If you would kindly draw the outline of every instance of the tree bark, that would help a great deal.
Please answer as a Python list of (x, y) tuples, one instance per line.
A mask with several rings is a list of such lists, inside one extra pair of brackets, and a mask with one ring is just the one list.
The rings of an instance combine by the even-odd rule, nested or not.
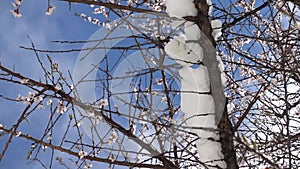
[[(225, 163), (226, 161), (227, 167), (229, 169), (237, 169), (239, 168), (237, 164), (236, 153), (234, 145), (234, 141), (233, 137), (234, 137), (233, 127), (228, 115), (227, 106), (226, 106), (225, 106), (223, 114), (221, 120), (218, 125), (218, 127), (220, 131), (220, 140), (222, 148), (222, 154), (223, 152)], [(226, 105), (227, 105), (227, 99), (226, 101)]]

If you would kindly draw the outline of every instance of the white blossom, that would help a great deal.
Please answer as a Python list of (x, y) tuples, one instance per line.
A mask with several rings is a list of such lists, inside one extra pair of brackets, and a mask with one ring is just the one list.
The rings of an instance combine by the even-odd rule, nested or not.
[(42, 102), (43, 100), (44, 99), (40, 96), (38, 96), (34, 98), (34, 101), (37, 102)]
[(13, 3), (11, 4), (15, 7), (19, 7), (21, 5), (22, 1), (23, 0), (17, 0)]
[(105, 26), (105, 28), (110, 29), (112, 29), (112, 25), (108, 23), (106, 23)]
[(88, 152), (83, 151), (79, 151), (78, 154), (79, 158), (82, 159), (89, 154), (86, 153)]
[(81, 119), (80, 121), (79, 119), (76, 123), (76, 126), (80, 127), (82, 123)]
[(95, 116), (94, 112), (90, 112), (90, 110), (87, 114), (88, 119), (89, 118), (93, 118)]
[(95, 117), (95, 124), (99, 124), (100, 121), (102, 121), (102, 116), (98, 115)]
[(163, 83), (163, 79), (159, 78), (161, 79), (157, 78), (156, 79), (156, 84), (158, 85), (162, 85)]
[(104, 12), (105, 12), (105, 7), (101, 6), (100, 8), (95, 8), (93, 12), (95, 14), (100, 14)]
[(62, 89), (61, 85), (57, 84), (55, 87), (55, 89), (56, 91), (60, 91)]
[(149, 93), (149, 88), (145, 88), (145, 95), (148, 95)]
[(82, 14), (81, 12), (80, 17), (85, 18), (87, 15), (83, 13)]
[(87, 21), (89, 22), (92, 22), (92, 17), (87, 17)]
[(108, 158), (110, 160), (113, 162), (116, 160), (115, 156), (112, 154), (110, 154)]
[(23, 97), (19, 94), (17, 98), (16, 99), (18, 102), (23, 100), (25, 98)]
[(92, 19), (91, 23), (94, 24), (99, 24), (100, 22), (100, 20), (96, 18), (97, 19)]
[(299, 31), (300, 29), (300, 22), (298, 21), (296, 21), (294, 25), (296, 29), (297, 28)]
[(52, 139), (52, 136), (50, 134), (47, 139), (49, 141), (53, 140)]
[(136, 125), (133, 121), (132, 124), (130, 126), (130, 130), (131, 134), (135, 135), (137, 126)]
[(101, 101), (99, 103), (100, 107), (102, 107), (103, 105), (103, 107), (108, 105), (108, 100), (103, 98), (99, 100)]
[(23, 84), (24, 84), (28, 83), (29, 79), (23, 78), (25, 79), (21, 79), (20, 83)]
[(167, 104), (167, 97), (165, 96), (163, 97), (161, 97), (161, 102), (166, 102)]
[(67, 108), (64, 104), (63, 106), (63, 101), (60, 100), (57, 105), (57, 107), (56, 112), (60, 114), (65, 114), (63, 113), (67, 111)]
[(45, 13), (45, 15), (52, 15), (52, 14), (56, 7), (54, 6), (49, 6)]
[(52, 99), (50, 99), (47, 101), (47, 105), (49, 105), (53, 103)]
[(131, 7), (134, 3), (132, 0), (127, 0), (127, 6)]
[(84, 167), (85, 169), (89, 169), (93, 167), (92, 163), (91, 162), (87, 163)]
[(38, 104), (38, 108), (41, 109), (42, 109), (44, 108), (44, 104), (42, 102)]
[(58, 65), (59, 67), (58, 63), (54, 63), (53, 65), (52, 63), (51, 69), (53, 72), (57, 72), (58, 70)]
[(139, 117), (138, 115), (139, 120), (140, 118), (139, 123), (144, 124), (146, 124), (147, 120), (147, 112), (145, 111), (141, 111)]
[(74, 85), (72, 85), (74, 84), (70, 85), (70, 89), (73, 90), (74, 89)]
[(44, 145), (42, 145), (42, 149), (44, 150), (48, 148), (48, 146)]
[(110, 145), (115, 142), (116, 142), (116, 141), (118, 137), (117, 138), (117, 134), (114, 130), (111, 135), (108, 139), (108, 145)]
[(28, 96), (26, 97), (33, 99), (36, 95), (36, 93), (32, 92), (28, 92)]
[(29, 97), (24, 97), (23, 100), (23, 104), (26, 105), (31, 105), (31, 98)]
[(21, 131), (17, 131), (16, 133), (16, 137), (18, 137), (23, 133)]
[(156, 66), (158, 66), (157, 62), (155, 61), (157, 60), (155, 57), (151, 57), (150, 61)]

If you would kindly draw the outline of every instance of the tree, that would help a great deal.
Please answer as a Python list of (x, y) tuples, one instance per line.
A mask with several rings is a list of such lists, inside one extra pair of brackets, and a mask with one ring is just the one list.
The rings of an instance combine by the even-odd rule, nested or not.
[[(74, 4), (91, 5), (94, 15), (90, 13), (75, 14), (82, 19), (105, 28), (86, 41), (55, 41), (63, 45), (85, 44), (79, 49), (73, 47), (69, 50), (38, 49), (31, 39), (31, 47), (21, 46), (26, 50), (32, 51), (44, 72), (38, 80), (24, 75), (16, 69), (0, 64), (0, 81), (6, 85), (12, 84), (24, 87), (29, 91), (29, 95), (20, 94), (19, 96), (1, 95), (2, 101), (23, 102), (24, 107), (16, 122), (10, 125), (0, 123), (0, 139), (5, 141), (0, 157), (0, 161), (9, 150), (12, 140), (23, 139), (33, 144), (28, 148), (27, 159), (38, 162), (44, 168), (62, 167), (69, 168), (92, 168), (100, 165), (115, 168), (122, 166), (133, 168), (222, 168), (224, 159), (228, 168), (299, 168), (299, 117), (300, 103), (299, 88), (300, 71), (299, 62), (299, 1), (242, 0), (225, 2), (219, 1), (207, 2), (203, 0), (195, 0), (192, 8), (186, 7), (193, 1), (160, 1), (156, 0), (140, 1), (109, 1), (65, 0), (72, 12)], [(205, 95), (213, 98), (217, 128), (209, 123), (192, 124), (190, 120), (210, 117), (209, 113), (194, 113), (192, 102)], [(62, 66), (55, 63), (53, 56), (65, 53), (71, 55), (79, 55), (74, 73), (61, 71)], [(202, 157), (201, 152), (205, 147), (198, 148), (203, 140), (222, 145), (222, 160), (214, 157)], [(46, 122), (38, 134), (33, 134), (32, 130), (20, 130), (25, 126), (31, 128), (30, 123), (36, 117)], [(226, 104), (222, 96), (221, 72), (218, 66), (218, 56), (222, 59), (225, 66), (224, 72), (227, 80), (225, 84)], [(189, 75), (202, 75), (192, 82), (197, 85), (206, 79), (211, 80), (195, 90), (188, 90), (191, 79)], [(12, 12), (15, 17), (21, 17), (21, 0), (16, 0)], [(55, 8), (48, 0), (46, 15), (51, 15)], [(202, 104), (206, 101), (200, 99), (197, 112), (207, 108)], [(43, 118), (38, 115), (47, 111), (49, 117)], [(217, 58), (209, 47), (216, 48)], [(207, 132), (214, 136), (206, 137)], [(190, 30), (197, 31), (189, 35)], [(42, 158), (45, 153), (49, 158)]]

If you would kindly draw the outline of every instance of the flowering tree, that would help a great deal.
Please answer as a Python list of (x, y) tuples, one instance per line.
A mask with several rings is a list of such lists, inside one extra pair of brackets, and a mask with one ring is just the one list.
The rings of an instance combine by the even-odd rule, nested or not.
[[(78, 49), (73, 47), (69, 50), (51, 50), (35, 48), (35, 42), (31, 41), (30, 46), (20, 46), (25, 50), (32, 51), (43, 71), (40, 79), (35, 79), (5, 65), (0, 64), (0, 81), (6, 85), (12, 84), (25, 87), (29, 94), (0, 95), (4, 104), (11, 101), (24, 106), (15, 123), (0, 122), (0, 139), (5, 141), (0, 156), (0, 161), (11, 148), (11, 142), (16, 139), (24, 139), (32, 144), (27, 149), (27, 159), (36, 162), (45, 168), (61, 167), (68, 168), (85, 168), (100, 167), (119, 168), (123, 167), (138, 168), (299, 168), (299, 113), (300, 109), (299, 84), (299, 26), (299, 1), (270, 1), (240, 0), (236, 1), (172, 0), (134, 0), (120, 1), (62, 0), (68, 3), (71, 10), (74, 4), (89, 5), (93, 13), (75, 11), (77, 16), (99, 27), (98, 31), (86, 41), (55, 41), (63, 45), (84, 44)], [(74, 71), (62, 72), (63, 65), (57, 65), (52, 56), (65, 53), (78, 56)], [(22, 17), (22, 0), (16, 0), (11, 11), (14, 17)], [(34, 128), (30, 122), (36, 118), (46, 123), (39, 127), (39, 133), (35, 133), (29, 128)], [(56, 8), (49, 0), (45, 15), (52, 15)], [(40, 112), (46, 112), (48, 116), (39, 116)]]

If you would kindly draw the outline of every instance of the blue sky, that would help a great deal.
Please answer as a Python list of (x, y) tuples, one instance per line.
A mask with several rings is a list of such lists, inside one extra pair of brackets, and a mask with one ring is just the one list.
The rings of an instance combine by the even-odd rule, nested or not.
[[(27, 76), (36, 80), (43, 78), (43, 72), (35, 57), (34, 52), (22, 49), (19, 46), (31, 47), (30, 41), (26, 36), (30, 36), (37, 49), (52, 49), (59, 50), (75, 48), (81, 48), (83, 45), (66, 45), (51, 43), (54, 40), (88, 40), (100, 27), (84, 21), (82, 18), (74, 16), (75, 12), (80, 14), (82, 12), (91, 13), (92, 9), (88, 6), (84, 5), (72, 5), (72, 11), (68, 11), (68, 3), (56, 1), (50, 3), (57, 8), (51, 16), (46, 16), (45, 12), (47, 8), (47, 1), (25, 0), (22, 4), (20, 11), (23, 16), (20, 18), (14, 18), (10, 11), (13, 10), (12, 1), (1, 1), (0, 5), (2, 8), (0, 12), (0, 60), (2, 65), (11, 69), (15, 68), (16, 72), (22, 73), (22, 75)], [(0, 163), (0, 169), (39, 169), (42, 167), (36, 162), (30, 163), (25, 159), (32, 143), (22, 139), (14, 138), (5, 156)], [(11, 102), (0, 98), (0, 123), (9, 128), (16, 123), (17, 119), (25, 106), (21, 103)], [(44, 131), (44, 127), (48, 120), (49, 113), (49, 109), (35, 111), (34, 116), (30, 116), (30, 124), (23, 122), (19, 128), (24, 134), (27, 131), (38, 138)], [(54, 62), (58, 63), (60, 70), (73, 72), (79, 53), (69, 53), (65, 54), (55, 54), (51, 55)], [(10, 84), (0, 81), (0, 94), (11, 98), (15, 98), (20, 94), (25, 97), (30, 90), (19, 85)], [(1, 152), (7, 140), (7, 136), (0, 140), (0, 150)], [(40, 159), (49, 159), (51, 153), (41, 153)], [(40, 53), (41, 59), (45, 61), (47, 60), (45, 53)], [(100, 165), (105, 169), (106, 164), (93, 164), (94, 168)], [(64, 168), (55, 163), (54, 168)], [(64, 156), (64, 154), (58, 152), (55, 156)], [(60, 126), (65, 129), (65, 124), (61, 122)], [(75, 168), (71, 164), (70, 168)], [(119, 169), (126, 167), (116, 167)]]
[[(38, 49), (68, 49), (63, 45), (50, 42), (54, 40), (86, 40), (100, 28), (87, 22), (81, 18), (74, 16), (75, 12), (79, 13), (84, 12), (89, 13), (93, 10), (87, 6), (79, 5), (72, 5), (72, 11), (68, 11), (68, 3), (57, 1), (50, 2), (52, 5), (57, 7), (52, 16), (46, 16), (45, 12), (47, 8), (47, 0), (38, 1), (36, 0), (24, 0), (20, 10), (23, 16), (20, 18), (14, 18), (10, 11), (14, 7), (10, 4), (14, 1), (0, 1), (1, 10), (0, 11), (0, 58), (1, 64), (9, 68), (15, 67), (16, 72), (22, 72), (23, 75), (31, 77), (37, 80), (43, 76), (41, 69), (37, 62), (33, 52), (18, 48), (21, 45), (30, 47), (30, 42), (27, 36), (28, 34), (31, 38)], [(27, 142), (22, 139), (14, 139), (4, 158), (0, 163), (0, 169), (35, 169), (42, 168), (36, 163), (28, 163), (25, 159), (31, 143)], [(10, 127), (17, 121), (11, 118), (17, 118), (24, 108), (23, 104), (17, 104), (13, 102), (6, 101), (0, 98), (0, 123)], [(54, 61), (58, 63), (63, 72), (69, 70), (72, 72), (75, 65), (78, 53), (70, 53), (66, 54), (58, 54), (52, 55)], [(27, 95), (28, 89), (13, 85), (9, 85), (0, 81), (0, 94), (14, 98), (16, 98), (18, 94)], [(35, 113), (42, 113), (41, 117), (36, 116), (31, 119), (31, 125), (24, 123), (21, 127), (21, 131), (32, 130), (31, 134), (37, 134), (43, 132), (39, 127), (44, 125), (42, 119), (48, 116), (45, 112), (40, 111)], [(6, 139), (0, 140), (0, 151), (4, 146)], [(40, 157), (45, 159), (49, 158), (49, 153), (45, 153)], [(52, 168), (62, 168), (57, 165)], [(78, 48), (82, 47), (79, 44)], [(45, 57), (45, 54), (40, 55)], [(61, 155), (59, 153), (55, 155)]]
[[(31, 77), (35, 79), (42, 77), (43, 73), (39, 67), (33, 52), (18, 48), (21, 45), (30, 47), (31, 45), (27, 35), (31, 37), (37, 48), (44, 49), (64, 49), (63, 45), (51, 43), (52, 40), (87, 40), (99, 27), (86, 22), (81, 18), (74, 16), (74, 12), (90, 11), (90, 7), (79, 5), (72, 5), (72, 11), (68, 11), (68, 4), (64, 2), (54, 1), (50, 3), (57, 7), (52, 16), (46, 16), (45, 12), (47, 8), (47, 1), (25, 0), (22, 4), (20, 11), (23, 16), (20, 18), (14, 18), (10, 11), (13, 10), (12, 1), (0, 1), (1, 10), (0, 11), (0, 60), (1, 64), (9, 68), (15, 67), (16, 72), (22, 72), (23, 75)], [(24, 169), (41, 168), (37, 163), (28, 163), (25, 159), (30, 145), (31, 144), (21, 139), (14, 139), (4, 158), (0, 163), (0, 169)], [(20, 104), (13, 103), (0, 98), (0, 123), (9, 127), (16, 122), (16, 119), (11, 119), (18, 117), (24, 106)], [(78, 53), (71, 53), (69, 54), (53, 56), (53, 60), (59, 64), (63, 70), (69, 70), (72, 72)], [(9, 85), (0, 81), (0, 94), (11, 97), (16, 98), (18, 94), (25, 95), (28, 93), (28, 89), (13, 85)], [(21, 129), (25, 131), (28, 130), (37, 129), (32, 133), (39, 132), (39, 126), (43, 125), (43, 121), (36, 117), (33, 117), (30, 125), (22, 125)], [(0, 140), (0, 148), (2, 152), (6, 139)], [(43, 156), (47, 159), (47, 154)]]

